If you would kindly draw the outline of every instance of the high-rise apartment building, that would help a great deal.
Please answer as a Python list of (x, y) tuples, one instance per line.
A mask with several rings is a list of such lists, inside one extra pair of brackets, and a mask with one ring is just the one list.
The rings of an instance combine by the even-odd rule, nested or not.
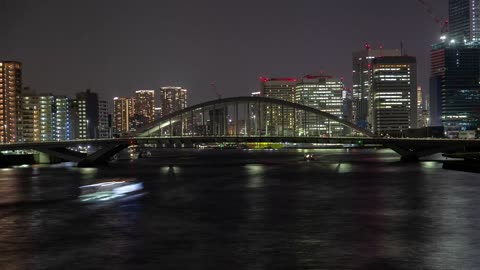
[(0, 143), (13, 143), (18, 141), (21, 134), (21, 128), (22, 116), (21, 112), (22, 94), (22, 66), (20, 62), (10, 61), (0, 61)]
[(56, 134), (56, 112), (57, 114), (55, 99), (54, 95), (48, 94), (42, 95), (34, 95), (24, 96), (22, 99), (22, 113), (23, 117), (22, 122), (22, 136), (21, 141), (28, 142), (46, 142), (55, 140)]
[(400, 56), (402, 52), (398, 49), (387, 49), (381, 48), (377, 49), (371, 48), (369, 44), (367, 44), (364, 50), (353, 52), (352, 56), (353, 78), (352, 100), (353, 112), (353, 118), (357, 125), (367, 128), (368, 126), (367, 122), (369, 117), (369, 102), (372, 80), (372, 61), (376, 58), (386, 56)]
[[(145, 124), (152, 123), (155, 119), (155, 100), (154, 90), (139, 90), (135, 92), (135, 115), (140, 116), (138, 117), (143, 119), (142, 120), (141, 122), (145, 122), (140, 124)], [(144, 118), (146, 120), (144, 121), (143, 120)]]
[(71, 111), (71, 99), (65, 96), (55, 96), (55, 107), (56, 111), (55, 116), (55, 135), (54, 139), (58, 141), (67, 141), (72, 139), (71, 135), (71, 131), (72, 127), (70, 122), (71, 118), (70, 119)]
[(110, 115), (109, 105), (108, 101), (104, 100), (99, 100), (99, 106), (98, 111), (99, 115), (98, 118), (98, 126), (97, 130), (98, 138), (111, 138), (112, 133), (111, 131), (111, 127), (109, 123), (109, 119)]
[(115, 97), (114, 100), (113, 117), (113, 121), (116, 133), (120, 135), (127, 134), (130, 130), (132, 126), (132, 122), (134, 115), (134, 105), (135, 103), (134, 98), (120, 97)]
[(99, 115), (99, 106), (98, 97), (97, 93), (91, 92), (88, 88), (85, 92), (81, 92), (76, 94), (76, 98), (73, 104), (74, 125), (72, 125), (74, 130), (74, 139), (92, 139), (98, 137), (97, 131)]
[[(318, 109), (322, 111), (342, 118), (344, 113), (343, 111), (344, 101), (343, 97), (344, 85), (342, 81), (331, 76), (323, 75), (307, 75), (297, 82), (295, 89), (295, 102)], [(327, 119), (319, 119), (316, 115), (300, 113), (297, 118), (299, 120), (298, 127), (300, 134), (318, 136), (322, 136), (326, 134), (331, 135), (341, 135), (343, 128), (339, 123), (332, 123)]]
[(416, 61), (415, 57), (405, 56), (395, 56), (391, 57), (383, 57), (375, 58), (372, 62), (372, 86), (370, 95), (371, 105), (373, 131), (379, 135), (385, 135), (398, 136), (410, 128), (416, 128), (417, 124), (417, 76)]
[(459, 44), (476, 42), (480, 41), (480, 0), (449, 0), (449, 39), (453, 40), (455, 43)]
[(160, 92), (161, 90), (161, 94), (160, 101), (161, 99), (162, 116), (164, 116), (183, 109), (187, 107), (187, 89), (180, 87), (168, 86), (166, 87), (161, 87)]
[(86, 112), (86, 101), (81, 99), (73, 99), (71, 105), (70, 110), (71, 114), (70, 116), (70, 120), (72, 124), (71, 135), (72, 133), (72, 139), (87, 139), (87, 126), (88, 124)]
[[(294, 131), (295, 121), (294, 110), (291, 108), (283, 108), (279, 105), (271, 104), (259, 109), (263, 112), (263, 116), (257, 116), (266, 124), (258, 127), (263, 129), (264, 125), (267, 130), (258, 130), (257, 133), (260, 132), (265, 133), (268, 135), (283, 135), (288, 136), (293, 135)], [(270, 78), (260, 77), (261, 88), (261, 95), (265, 97), (273, 98), (287, 101), (294, 102), (294, 96), (295, 86), (297, 82), (297, 78)]]

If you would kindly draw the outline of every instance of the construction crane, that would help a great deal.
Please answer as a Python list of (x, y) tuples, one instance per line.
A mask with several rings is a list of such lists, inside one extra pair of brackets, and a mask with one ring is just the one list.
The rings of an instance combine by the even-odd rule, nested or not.
[(447, 34), (449, 31), (449, 22), (447, 19), (437, 16), (433, 10), (429, 3), (428, 3), (424, 0), (417, 0), (425, 9), (428, 13), (433, 19), (436, 23), (438, 25), (441, 27), (441, 34)]
[(214, 92), (218, 99), (221, 99), (222, 97), (222, 95), (218, 90), (215, 82), (213, 82), (211, 83), (212, 91)]

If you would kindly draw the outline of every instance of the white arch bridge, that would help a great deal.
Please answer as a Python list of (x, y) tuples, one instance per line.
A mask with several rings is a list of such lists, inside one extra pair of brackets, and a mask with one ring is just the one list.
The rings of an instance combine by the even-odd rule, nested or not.
[(202, 136), (247, 136), (290, 137), (304, 136), (313, 137), (363, 136), (374, 137), (373, 133), (368, 130), (361, 128), (339, 116), (340, 112), (337, 105), (336, 115), (329, 113), (334, 108), (325, 108), (325, 111), (300, 104), (277, 99), (262, 97), (234, 97), (210, 101), (192, 106), (165, 116), (133, 132), (128, 136), (135, 137)]

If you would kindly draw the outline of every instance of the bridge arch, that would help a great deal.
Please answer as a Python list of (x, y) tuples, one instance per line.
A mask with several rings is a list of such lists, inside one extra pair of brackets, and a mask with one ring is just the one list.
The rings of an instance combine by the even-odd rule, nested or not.
[[(265, 97), (233, 97), (214, 100), (194, 105), (164, 116), (149, 124), (143, 126), (128, 134), (128, 137), (179, 136), (263, 136), (318, 136), (322, 136), (339, 135), (333, 133), (343, 131), (339, 126), (346, 127), (357, 133), (370, 137), (375, 136), (371, 131), (361, 128), (346, 120), (315, 108), (296, 103)], [(234, 125), (228, 119), (229, 115), (233, 118)], [(244, 115), (243, 119), (238, 115)], [(233, 127), (228, 131), (230, 125)]]

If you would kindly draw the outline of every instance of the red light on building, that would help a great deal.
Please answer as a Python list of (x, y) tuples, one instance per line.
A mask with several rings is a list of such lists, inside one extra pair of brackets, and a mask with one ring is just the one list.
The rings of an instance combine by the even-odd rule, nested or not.
[(261, 76), (259, 78), (261, 82), (265, 82), (269, 81), (269, 78), (268, 78)]

